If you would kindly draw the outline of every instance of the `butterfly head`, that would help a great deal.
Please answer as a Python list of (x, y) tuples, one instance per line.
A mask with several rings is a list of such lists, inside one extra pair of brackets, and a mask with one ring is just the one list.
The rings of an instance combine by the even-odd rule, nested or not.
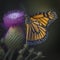
[(31, 22), (30, 17), (27, 15), (25, 15), (25, 24), (30, 24)]

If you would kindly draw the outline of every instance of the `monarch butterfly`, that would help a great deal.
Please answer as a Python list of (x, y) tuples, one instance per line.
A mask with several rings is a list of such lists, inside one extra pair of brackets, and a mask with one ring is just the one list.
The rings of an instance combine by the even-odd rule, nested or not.
[(31, 17), (29, 17), (29, 20), (27, 17), (26, 22), (26, 39), (27, 43), (31, 45), (34, 44), (38, 44), (45, 40), (47, 36), (47, 27), (50, 23), (51, 20), (51, 22), (55, 20), (56, 20), (57, 16), (56, 18), (56, 13), (53, 11), (47, 11), (49, 12), (45, 12), (38, 14), (37, 14)]

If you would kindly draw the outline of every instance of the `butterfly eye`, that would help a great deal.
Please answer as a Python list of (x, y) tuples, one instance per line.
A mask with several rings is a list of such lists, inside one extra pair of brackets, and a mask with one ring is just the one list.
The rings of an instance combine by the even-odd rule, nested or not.
[(31, 21), (30, 17), (26, 15), (25, 18), (25, 24), (30, 24), (31, 22)]

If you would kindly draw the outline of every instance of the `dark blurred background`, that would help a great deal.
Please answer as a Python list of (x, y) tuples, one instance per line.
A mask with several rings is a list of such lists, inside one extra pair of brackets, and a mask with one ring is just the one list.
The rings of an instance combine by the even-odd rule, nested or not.
[(3, 22), (3, 17), (4, 13), (6, 13), (8, 11), (16, 9), (21, 9), (25, 11), (27, 11), (25, 12), (29, 15), (33, 15), (38, 12), (43, 11), (45, 11), (53, 9), (55, 12), (56, 10), (57, 16), (58, 14), (58, 18), (57, 21), (56, 19), (54, 23), (49, 26), (48, 30), (49, 34), (47, 40), (43, 43), (39, 45), (38, 44), (35, 48), (38, 50), (36, 51), (42, 51), (43, 53), (46, 57), (44, 60), (60, 60), (60, 1), (58, 0), (0, 0), (0, 39), (1, 39), (6, 31), (4, 27), (2, 26)]

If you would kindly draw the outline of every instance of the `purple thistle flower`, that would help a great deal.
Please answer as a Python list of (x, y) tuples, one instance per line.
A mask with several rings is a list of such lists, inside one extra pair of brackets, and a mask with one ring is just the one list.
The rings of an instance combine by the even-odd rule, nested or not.
[(24, 22), (24, 18), (25, 14), (24, 11), (20, 11), (16, 10), (17, 11), (10, 11), (4, 15), (3, 19), (4, 21), (5, 26), (9, 27), (18, 25), (22, 25)]

